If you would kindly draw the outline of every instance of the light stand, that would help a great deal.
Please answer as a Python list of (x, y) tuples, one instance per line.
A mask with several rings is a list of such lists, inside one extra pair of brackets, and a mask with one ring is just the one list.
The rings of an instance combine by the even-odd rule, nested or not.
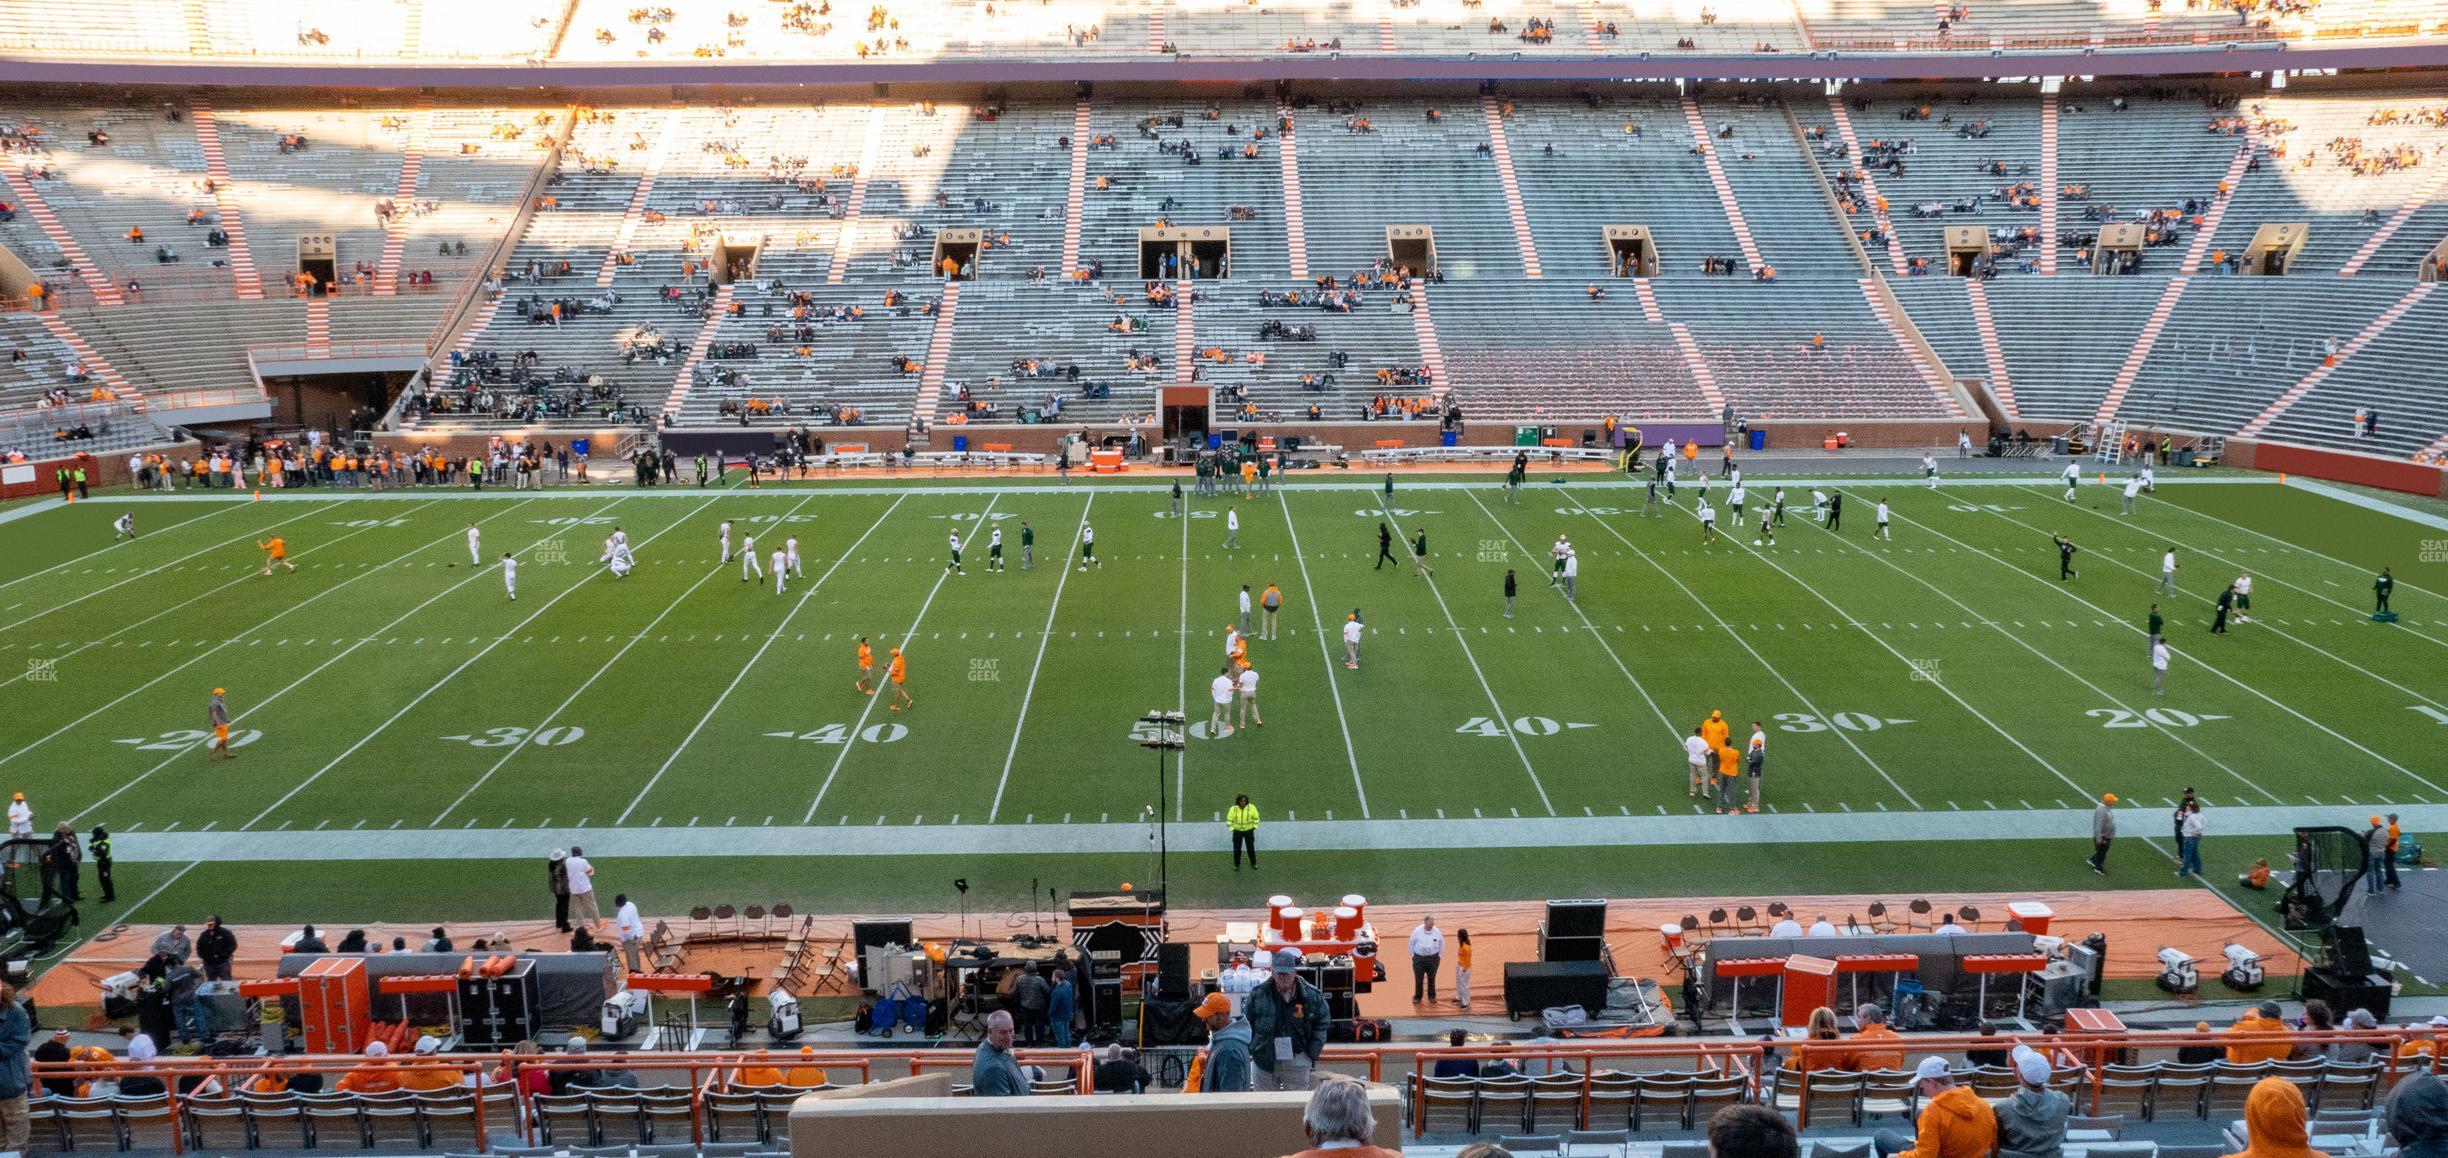
[(1157, 781), (1159, 796), (1156, 816), (1159, 854), (1158, 875), (1160, 894), (1169, 896), (1169, 833), (1167, 827), (1170, 809), (1166, 772), (1167, 766), (1166, 753), (1184, 751), (1184, 714), (1177, 711), (1151, 710), (1142, 717), (1133, 733), (1143, 747), (1153, 749), (1157, 755)]
[(964, 878), (957, 878), (951, 883), (958, 893), (961, 912), (959, 930), (959, 936), (965, 940), (968, 936), (968, 918), (966, 906), (966, 896), (969, 890), (969, 882)]

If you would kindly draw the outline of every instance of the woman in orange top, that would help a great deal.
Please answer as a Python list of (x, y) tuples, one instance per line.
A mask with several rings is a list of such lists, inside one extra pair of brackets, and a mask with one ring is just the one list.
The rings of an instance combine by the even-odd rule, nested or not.
[[(1823, 1006), (1813, 1009), (1807, 1020), (1805, 1039), (1811, 1042), (1833, 1042), (1841, 1040), (1836, 1017), (1832, 1008)], [(1796, 1068), (1806, 1072), (1824, 1069), (1843, 1068), (1846, 1060), (1839, 1052), (1811, 1052), (1800, 1058)]]
[(1471, 1009), (1470, 981), (1473, 958), (1473, 952), (1469, 933), (1466, 928), (1456, 928), (1456, 967), (1455, 992), (1461, 1008), (1466, 1012)]

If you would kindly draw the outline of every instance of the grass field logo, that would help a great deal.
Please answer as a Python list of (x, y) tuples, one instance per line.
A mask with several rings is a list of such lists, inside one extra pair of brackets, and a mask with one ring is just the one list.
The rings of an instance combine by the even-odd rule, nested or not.
[(968, 679), (972, 682), (999, 682), (999, 660), (992, 658), (973, 658), (969, 663)]
[(57, 675), (52, 658), (30, 658), (27, 662), (27, 669), (24, 678), (29, 682), (57, 683)]
[(1908, 661), (1913, 670), (1912, 679), (1917, 682), (1929, 682), (1935, 684), (1942, 682), (1940, 676), (1940, 661), (1936, 658), (1922, 658)]
[(562, 538), (554, 537), (540, 541), (536, 549), (535, 558), (537, 563), (547, 565), (565, 564), (568, 560), (566, 547)]
[(1477, 561), (1484, 563), (1502, 563), (1508, 560), (1507, 542), (1502, 539), (1481, 539), (1478, 546)]
[(2423, 563), (2437, 563), (2448, 562), (2448, 539), (2425, 539), (2420, 541), (2418, 560)]

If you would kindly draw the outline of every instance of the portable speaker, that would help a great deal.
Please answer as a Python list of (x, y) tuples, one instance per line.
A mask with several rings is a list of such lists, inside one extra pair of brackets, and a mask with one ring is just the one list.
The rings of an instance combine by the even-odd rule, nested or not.
[(1190, 966), (1191, 945), (1169, 943), (1158, 946), (1158, 999), (1166, 1001), (1185, 1001), (1189, 1000), (1191, 975)]

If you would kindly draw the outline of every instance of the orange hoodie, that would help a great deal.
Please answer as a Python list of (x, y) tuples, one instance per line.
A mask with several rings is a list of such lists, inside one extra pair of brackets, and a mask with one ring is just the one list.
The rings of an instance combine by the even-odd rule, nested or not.
[(2308, 1144), (2306, 1103), (2299, 1088), (2283, 1078), (2261, 1079), (2250, 1091), (2245, 1106), (2247, 1145), (2243, 1152), (2226, 1158), (2321, 1158), (2320, 1153)]
[(1895, 1158), (1985, 1158), (1996, 1148), (1997, 1130), (1995, 1111), (1967, 1086), (1953, 1086), (1924, 1104), (1919, 1116), (1915, 1145)]
[[(2260, 1061), (2286, 1060), (2293, 1055), (2293, 1044), (2282, 1040), (2274, 1042), (2230, 1045), (2226, 1052), (2228, 1061), (2233, 1064), (2248, 1064)], [(2288, 1029), (2281, 1021), (2260, 1016), (2256, 1011), (2240, 1016), (2229, 1032), (2234, 1033), (2283, 1033)]]

